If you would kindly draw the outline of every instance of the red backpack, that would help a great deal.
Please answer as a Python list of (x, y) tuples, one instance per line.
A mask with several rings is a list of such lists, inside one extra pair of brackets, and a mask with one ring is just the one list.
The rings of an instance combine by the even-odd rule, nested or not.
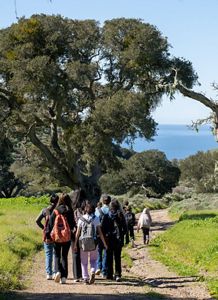
[(67, 242), (71, 240), (71, 231), (68, 223), (65, 216), (59, 213), (55, 208), (54, 212), (56, 215), (53, 228), (50, 235), (52, 239), (55, 243), (63, 243)]

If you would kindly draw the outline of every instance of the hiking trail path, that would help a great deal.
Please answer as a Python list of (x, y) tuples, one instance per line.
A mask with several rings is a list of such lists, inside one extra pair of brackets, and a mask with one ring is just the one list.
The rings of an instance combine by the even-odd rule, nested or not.
[[(91, 285), (85, 285), (82, 283), (73, 283), (72, 270), (71, 249), (69, 253), (69, 277), (66, 284), (62, 285), (45, 279), (44, 262), (44, 253), (41, 251), (35, 258), (33, 267), (27, 279), (30, 284), (26, 290), (19, 292), (23, 299), (28, 300), (37, 300), (41, 299), (48, 300), (72, 300), (73, 298), (77, 300), (117, 300), (122, 297), (126, 300), (155, 300), (168, 299), (177, 300), (181, 299), (192, 300), (210, 300), (212, 299), (204, 283), (198, 281), (193, 277), (189, 277), (179, 276), (173, 272), (169, 271), (167, 267), (153, 259), (149, 253), (149, 246), (143, 246), (141, 234), (135, 241), (136, 247), (127, 249), (129, 254), (133, 260), (133, 266), (129, 269), (124, 264), (122, 282), (117, 282), (103, 279), (99, 276), (96, 276), (95, 284)], [(161, 210), (151, 211), (153, 222), (151, 237), (152, 238), (162, 233), (173, 224), (168, 215), (167, 210)]]

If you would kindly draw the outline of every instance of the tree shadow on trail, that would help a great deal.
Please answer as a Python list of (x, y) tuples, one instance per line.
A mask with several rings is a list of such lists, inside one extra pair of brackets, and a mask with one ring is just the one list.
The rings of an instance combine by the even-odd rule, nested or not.
[(170, 221), (166, 222), (152, 222), (152, 225), (151, 230), (156, 231), (164, 231), (171, 227), (172, 226), (177, 222), (175, 221)]
[[(125, 300), (184, 300), (184, 298), (173, 297), (169, 297), (166, 295), (162, 295), (155, 292), (150, 292), (143, 294), (132, 293), (128, 294), (121, 294), (117, 295), (111, 294), (100, 294), (102, 295), (96, 294), (81, 294), (71, 293), (67, 292), (66, 294), (64, 293), (37, 293), (39, 294), (31, 293), (19, 293), (1, 294), (0, 292), (0, 300), (56, 300), (73, 300), (71, 299), (80, 300), (119, 300), (125, 298)], [(186, 300), (198, 300), (198, 298), (192, 298), (186, 298)], [(212, 300), (212, 298), (206, 298), (203, 300)], [(89, 287), (85, 286), (83, 287), (89, 289), (87, 288)], [(73, 291), (73, 286), (72, 289)]]
[(204, 213), (200, 214), (196, 213), (197, 214), (193, 213), (195, 214), (188, 214), (184, 213), (180, 218), (179, 221), (188, 220), (206, 220), (206, 219), (218, 217), (218, 215), (214, 213)]
[(200, 277), (194, 276), (190, 277), (167, 277), (151, 278), (147, 278), (143, 281), (147, 284), (152, 287), (161, 288), (165, 288), (178, 289), (176, 288), (187, 286), (188, 283), (196, 282), (200, 279), (198, 278)]

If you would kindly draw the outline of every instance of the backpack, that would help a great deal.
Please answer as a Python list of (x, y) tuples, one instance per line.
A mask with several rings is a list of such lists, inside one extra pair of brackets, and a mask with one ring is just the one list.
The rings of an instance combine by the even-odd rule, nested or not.
[(55, 209), (54, 212), (56, 215), (53, 228), (50, 235), (52, 239), (55, 243), (63, 243), (67, 242), (71, 240), (71, 231), (68, 223), (66, 217), (58, 212), (59, 211)]
[(43, 230), (43, 241), (47, 243), (52, 243), (53, 241), (48, 239), (47, 236), (47, 235), (49, 231), (49, 226), (50, 212), (49, 208), (45, 208), (47, 209), (44, 209), (45, 218), (45, 222)]
[(151, 224), (151, 221), (148, 215), (147, 214), (143, 214), (142, 220), (141, 223), (141, 228), (146, 227), (144, 228), (149, 228)]
[(79, 240), (79, 245), (81, 249), (85, 252), (92, 251), (96, 249), (97, 244), (97, 240), (95, 227), (93, 223), (95, 217), (90, 220), (88, 220), (82, 217), (80, 217), (80, 219), (83, 223), (82, 222), (81, 234)]
[(48, 225), (50, 216), (48, 215), (46, 215), (45, 220), (45, 222), (43, 232), (43, 241), (46, 242), (47, 242), (47, 237), (48, 229)]
[(126, 222), (128, 226), (134, 226), (133, 213), (129, 212), (128, 211), (125, 215)]

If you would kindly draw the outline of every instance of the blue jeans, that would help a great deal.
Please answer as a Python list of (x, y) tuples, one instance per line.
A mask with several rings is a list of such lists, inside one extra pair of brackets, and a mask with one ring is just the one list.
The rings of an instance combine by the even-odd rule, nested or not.
[(57, 269), (56, 271), (55, 262), (54, 265), (54, 272), (52, 266), (53, 266), (54, 252), (54, 244), (52, 243), (48, 243), (44, 242), (45, 259), (45, 263), (46, 273), (49, 275), (53, 275), (51, 274), (56, 273)]
[(107, 252), (103, 245), (104, 244), (100, 241), (98, 245), (98, 252), (97, 265), (97, 269), (100, 269), (102, 273), (102, 275), (107, 276)]

